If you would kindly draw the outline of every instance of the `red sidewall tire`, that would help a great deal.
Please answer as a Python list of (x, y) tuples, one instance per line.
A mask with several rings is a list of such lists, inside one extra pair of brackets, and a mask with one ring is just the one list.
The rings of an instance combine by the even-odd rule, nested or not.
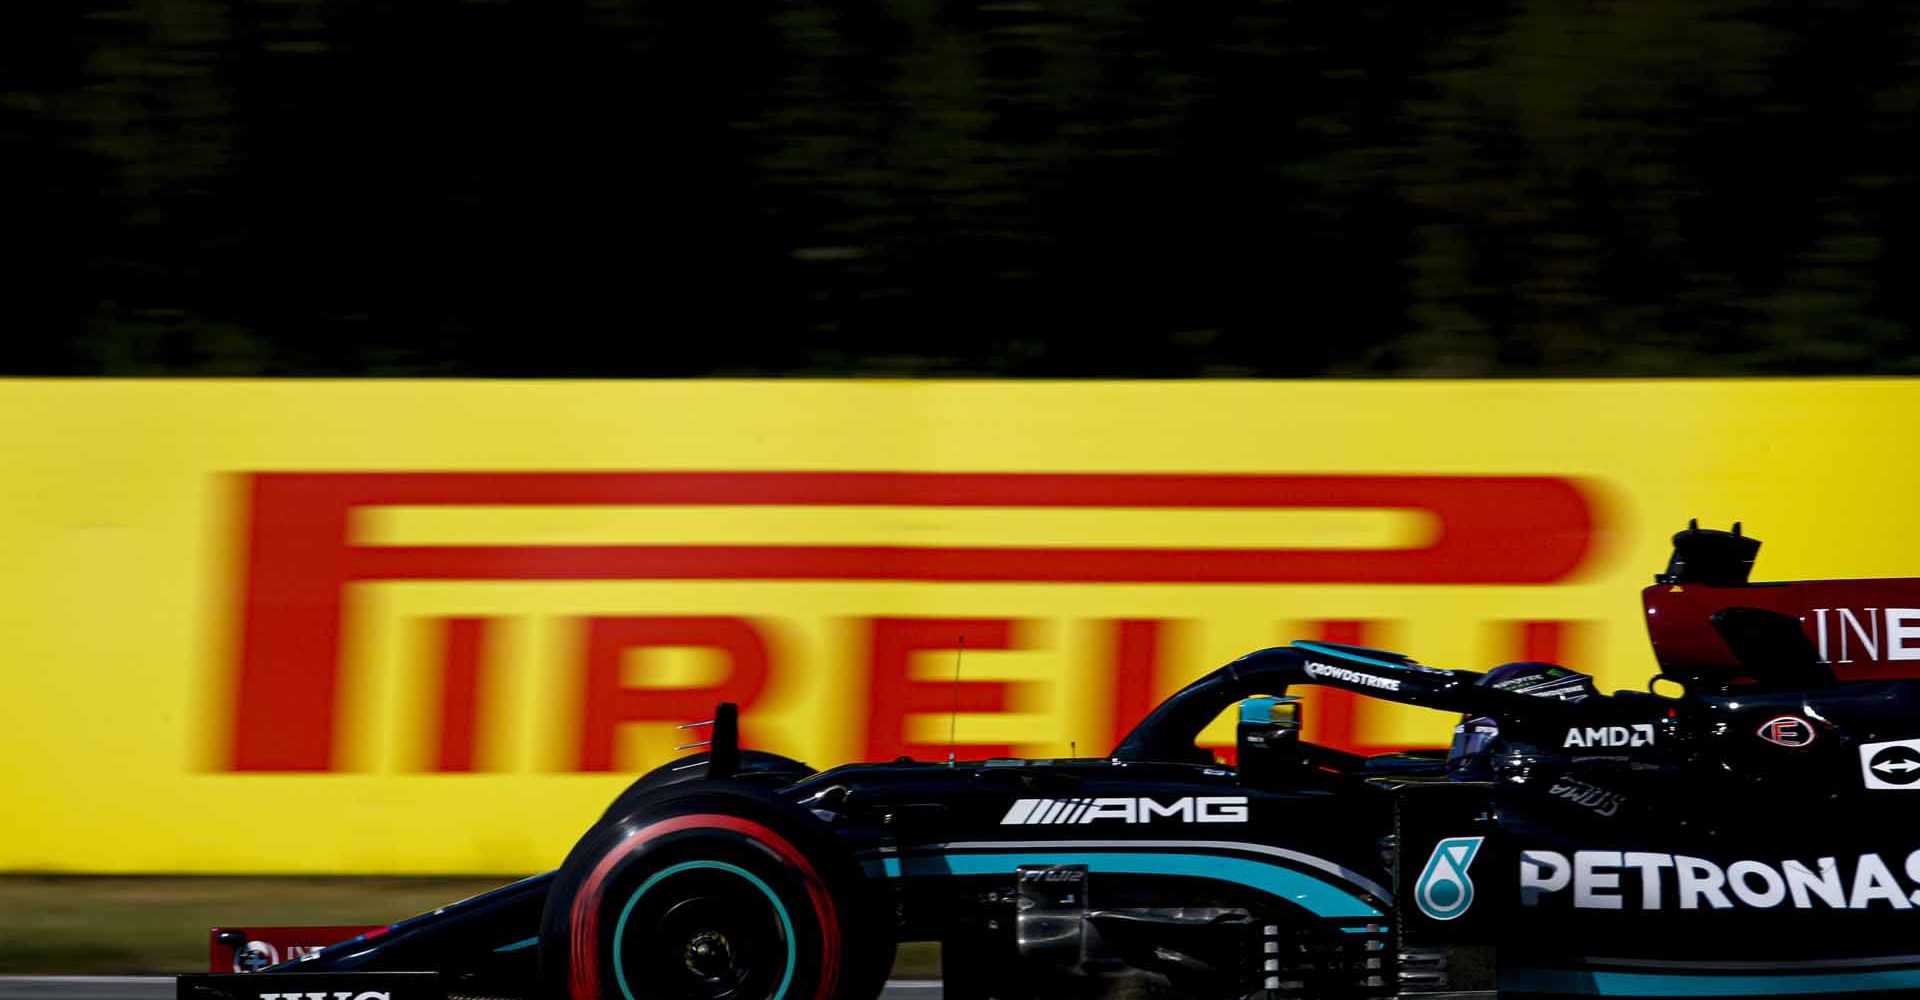
[[(894, 930), (890, 903), (881, 889), (865, 878), (823, 822), (768, 792), (721, 783), (699, 782), (673, 785), (589, 830), (563, 864), (547, 900), (541, 935), (541, 977), (552, 1000), (651, 1000), (655, 997), (699, 997), (725, 991), (684, 971), (670, 956), (687, 912), (708, 912), (707, 921), (733, 926), (733, 935), (705, 927), (687, 940), (720, 940), (729, 959), (719, 980), (738, 981), (739, 1000), (871, 1000), (882, 987), (892, 959)], [(713, 898), (713, 880), (728, 899), (724, 906)]]

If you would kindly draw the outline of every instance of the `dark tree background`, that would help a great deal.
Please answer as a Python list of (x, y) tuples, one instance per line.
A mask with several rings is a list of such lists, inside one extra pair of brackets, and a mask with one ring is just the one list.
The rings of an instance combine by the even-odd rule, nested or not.
[(415, 374), (442, 375), (977, 374), (1033, 376), (1726, 374), (1920, 371), (1915, 118), (1920, 111), (1920, 6), (1882, 1), (1690, 0), (1683, 2), (1214, 0), (793, 0), (763, 4), (594, 0), (18, 0), (0, 6), (0, 201), (5, 372), (62, 374)]

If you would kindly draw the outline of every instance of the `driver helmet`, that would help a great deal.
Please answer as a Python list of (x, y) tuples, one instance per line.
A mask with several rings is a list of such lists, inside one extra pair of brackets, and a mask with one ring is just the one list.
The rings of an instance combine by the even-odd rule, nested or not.
[[(1596, 693), (1591, 677), (1560, 665), (1538, 662), (1518, 662), (1500, 665), (1487, 672), (1476, 684), (1510, 692), (1571, 702), (1580, 701)], [(1493, 716), (1463, 716), (1454, 733), (1447, 761), (1448, 775), (1459, 780), (1489, 780), (1492, 776), (1493, 751), (1500, 734), (1500, 721)]]

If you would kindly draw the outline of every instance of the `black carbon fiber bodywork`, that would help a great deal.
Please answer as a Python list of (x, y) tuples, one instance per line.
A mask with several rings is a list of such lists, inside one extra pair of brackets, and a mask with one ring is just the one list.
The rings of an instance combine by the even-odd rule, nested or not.
[[(1912, 994), (1920, 984), (1920, 832), (1920, 680), (1839, 680), (1804, 663), (1770, 663), (1765, 677), (1695, 686), (1676, 699), (1629, 691), (1602, 696), (1586, 683), (1545, 685), (1577, 697), (1543, 697), (1378, 650), (1305, 642), (1248, 653), (1170, 696), (1103, 758), (860, 763), (817, 772), (780, 757), (737, 750), (726, 711), (713, 753), (685, 759), (640, 780), (609, 816), (686, 781), (751, 783), (806, 822), (820, 824), (889, 899), (896, 939), (941, 941), (947, 949), (947, 991), (960, 999), (1149, 995), (1171, 998), (1383, 997), (1466, 992), (1520, 996), (1727, 996)], [(432, 971), (448, 996), (539, 996), (540, 926), (551, 876), (538, 876), (250, 976), (182, 980), (185, 994), (259, 1000), (276, 975)], [(1306, 683), (1477, 719), (1467, 759), (1426, 752), (1365, 757), (1301, 742), (1286, 695)], [(1241, 724), (1239, 767), (1220, 764), (1194, 740), (1224, 709), (1258, 696)], [(1748, 649), (1778, 623), (1730, 616)]]

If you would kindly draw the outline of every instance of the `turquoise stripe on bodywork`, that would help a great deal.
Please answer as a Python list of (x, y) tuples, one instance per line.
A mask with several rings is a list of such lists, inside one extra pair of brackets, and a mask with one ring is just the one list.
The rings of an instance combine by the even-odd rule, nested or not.
[(495, 948), (495, 953), (515, 952), (538, 944), (538, 936), (523, 939)]
[(1502, 991), (1593, 996), (1652, 997), (1716, 997), (1798, 995), (1920, 989), (1920, 969), (1876, 970), (1824, 973), (1743, 974), (1679, 974), (1560, 969), (1504, 968), (1499, 971), (1499, 986)]
[(1290, 869), (1245, 859), (1211, 855), (1168, 853), (1033, 853), (1025, 852), (933, 855), (883, 858), (864, 863), (870, 875), (887, 877), (948, 876), (1012, 874), (1021, 866), (1050, 865), (1085, 865), (1089, 872), (1203, 878), (1242, 884), (1290, 901), (1321, 917), (1380, 917), (1380, 911), (1355, 895), (1312, 876)]
[[(1318, 642), (1303, 640), (1296, 640), (1289, 644), (1294, 647), (1328, 657), (1363, 663), (1401, 671), (1409, 671), (1414, 669), (1407, 664), (1386, 661), (1328, 646)], [(1426, 668), (1432, 670), (1438, 668)]]

